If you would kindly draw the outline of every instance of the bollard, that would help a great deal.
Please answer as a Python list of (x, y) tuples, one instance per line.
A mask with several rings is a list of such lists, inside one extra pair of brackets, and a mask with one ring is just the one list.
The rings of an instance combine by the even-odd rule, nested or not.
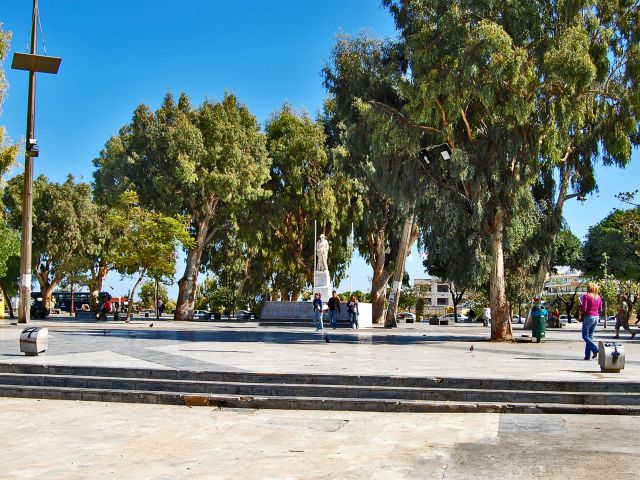
[(625, 352), (623, 344), (616, 342), (604, 342), (600, 341), (599, 344), (598, 358), (601, 372), (610, 373), (618, 373), (624, 368), (625, 360)]
[(43, 353), (48, 347), (48, 328), (44, 327), (28, 327), (21, 332), (20, 339), (20, 351), (24, 353), (28, 356), (36, 356), (40, 353)]

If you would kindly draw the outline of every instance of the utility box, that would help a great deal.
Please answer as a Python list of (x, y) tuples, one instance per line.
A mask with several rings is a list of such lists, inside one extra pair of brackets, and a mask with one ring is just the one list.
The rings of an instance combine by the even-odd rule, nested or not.
[(599, 341), (599, 347), (598, 356), (601, 372), (610, 373), (619, 373), (624, 368), (625, 360), (625, 351), (622, 343), (614, 342), (605, 342)]
[(30, 327), (23, 330), (20, 336), (20, 351), (24, 353), (28, 356), (36, 356), (40, 353), (45, 352), (48, 347), (48, 328), (42, 327)]

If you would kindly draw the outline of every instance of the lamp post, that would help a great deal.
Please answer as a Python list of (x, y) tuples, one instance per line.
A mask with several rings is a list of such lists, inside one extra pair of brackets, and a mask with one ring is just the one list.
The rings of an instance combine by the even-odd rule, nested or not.
[(38, 156), (39, 150), (34, 134), (35, 128), (35, 72), (57, 74), (61, 59), (56, 57), (42, 56), (36, 54), (36, 28), (38, 16), (38, 0), (34, 0), (33, 5), (30, 54), (14, 53), (11, 69), (25, 70), (29, 72), (28, 106), (27, 115), (26, 142), (24, 183), (23, 194), (22, 237), (20, 275), (20, 302), (18, 316), (18, 323), (28, 323), (30, 319), (32, 246), (33, 194), (33, 159)]

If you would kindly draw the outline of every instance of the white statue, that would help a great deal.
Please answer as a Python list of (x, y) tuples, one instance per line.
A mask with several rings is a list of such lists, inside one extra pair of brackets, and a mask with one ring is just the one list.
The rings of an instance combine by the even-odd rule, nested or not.
[(329, 244), (324, 234), (321, 234), (316, 246), (317, 264), (316, 271), (328, 271), (328, 258)]

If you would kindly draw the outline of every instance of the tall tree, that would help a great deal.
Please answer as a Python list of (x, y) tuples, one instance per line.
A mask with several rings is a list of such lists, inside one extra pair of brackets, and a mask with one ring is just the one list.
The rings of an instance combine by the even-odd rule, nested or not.
[(340, 163), (345, 174), (352, 178), (354, 197), (353, 219), (355, 227), (355, 244), (359, 252), (372, 267), (371, 296), (373, 323), (382, 323), (384, 318), (386, 291), (399, 257), (408, 256), (419, 234), (416, 224), (412, 229), (406, 252), (399, 252), (403, 223), (411, 214), (415, 199), (390, 194), (382, 184), (385, 180), (383, 168), (401, 152), (380, 151), (375, 141), (377, 126), (375, 122), (369, 123), (358, 107), (357, 99), (365, 99), (377, 104), (385, 102), (397, 109), (402, 108), (402, 100), (395, 90), (395, 76), (399, 70), (388, 67), (394, 64), (390, 58), (390, 45), (362, 35), (354, 39), (344, 36), (340, 37), (332, 52), (332, 62), (323, 69), (324, 84), (331, 96), (326, 103), (324, 120), (334, 158)]
[[(637, 73), (640, 69), (638, 7), (635, 2), (611, 2), (607, 0), (588, 0), (581, 2), (558, 2), (551, 0), (470, 3), (465, 0), (383, 0), (395, 19), (400, 35), (398, 53), (403, 74), (398, 90), (407, 100), (402, 110), (364, 100), (364, 110), (392, 122), (383, 138), (396, 149), (403, 136), (409, 151), (446, 140), (453, 149), (452, 160), (468, 166), (462, 175), (443, 179), (443, 194), (471, 209), (490, 246), (490, 300), (492, 312), (491, 338), (495, 340), (512, 340), (507, 297), (505, 250), (509, 226), (521, 212), (542, 168), (548, 163), (561, 164), (566, 156), (578, 152), (582, 159), (602, 156), (606, 162), (627, 163), (633, 145), (639, 144), (640, 92)], [(401, 135), (402, 130), (420, 133)], [(405, 184), (413, 179), (407, 174)]]
[[(137, 288), (146, 276), (158, 279), (166, 278), (170, 279), (175, 272), (176, 249), (183, 245), (189, 247), (193, 246), (193, 241), (187, 229), (189, 221), (182, 217), (168, 217), (141, 207), (136, 193), (129, 190), (121, 194), (118, 206), (107, 216), (107, 221), (112, 224), (117, 231), (121, 232), (116, 246), (113, 265), (115, 270), (124, 275), (132, 276), (136, 281), (129, 294), (128, 304), (133, 306), (133, 300)], [(126, 320), (130, 317), (131, 309), (128, 309)]]
[(176, 104), (171, 94), (167, 94), (160, 108), (153, 113), (145, 104), (137, 108), (130, 124), (123, 127), (117, 136), (111, 138), (94, 163), (96, 170), (94, 174), (96, 195), (100, 202), (107, 204), (129, 187), (139, 193), (141, 204), (170, 216), (178, 214), (186, 215), (190, 221), (190, 231), (194, 242), (187, 252), (185, 271), (178, 283), (179, 289), (175, 318), (180, 321), (192, 318), (196, 291), (197, 278), (201, 268), (203, 251), (219, 230), (229, 227), (227, 220), (233, 213), (246, 208), (249, 202), (264, 195), (263, 185), (268, 177), (269, 160), (266, 153), (265, 139), (254, 116), (232, 94), (226, 94), (221, 102), (206, 101), (197, 109), (192, 107), (187, 96), (183, 93)]
[(331, 244), (328, 261), (335, 285), (339, 283), (349, 257), (348, 240), (351, 225), (349, 221), (352, 193), (349, 179), (332, 163), (327, 151), (326, 138), (323, 124), (312, 120), (306, 113), (298, 114), (286, 103), (279, 111), (275, 112), (266, 125), (267, 148), (272, 161), (270, 178), (265, 187), (270, 193), (270, 201), (264, 204), (259, 214), (265, 219), (267, 233), (263, 238), (264, 247), (277, 253), (278, 276), (274, 278), (276, 289), (286, 296), (292, 291), (294, 299), (308, 285), (313, 283), (315, 241), (314, 236), (314, 222), (317, 221), (318, 229), (317, 234), (325, 233)]
[[(91, 185), (82, 182), (76, 183), (74, 177), (70, 174), (64, 183), (51, 182), (42, 175), (34, 180), (33, 201), (33, 272), (40, 286), (40, 291), (48, 309), (52, 303), (52, 294), (58, 284), (62, 281), (66, 274), (77, 269), (78, 257), (84, 258), (91, 235), (91, 231), (95, 228), (95, 205), (92, 200)], [(8, 217), (14, 228), (20, 228), (22, 215), (22, 195), (23, 183), (22, 174), (10, 180), (4, 196), (5, 204), (8, 210)]]

